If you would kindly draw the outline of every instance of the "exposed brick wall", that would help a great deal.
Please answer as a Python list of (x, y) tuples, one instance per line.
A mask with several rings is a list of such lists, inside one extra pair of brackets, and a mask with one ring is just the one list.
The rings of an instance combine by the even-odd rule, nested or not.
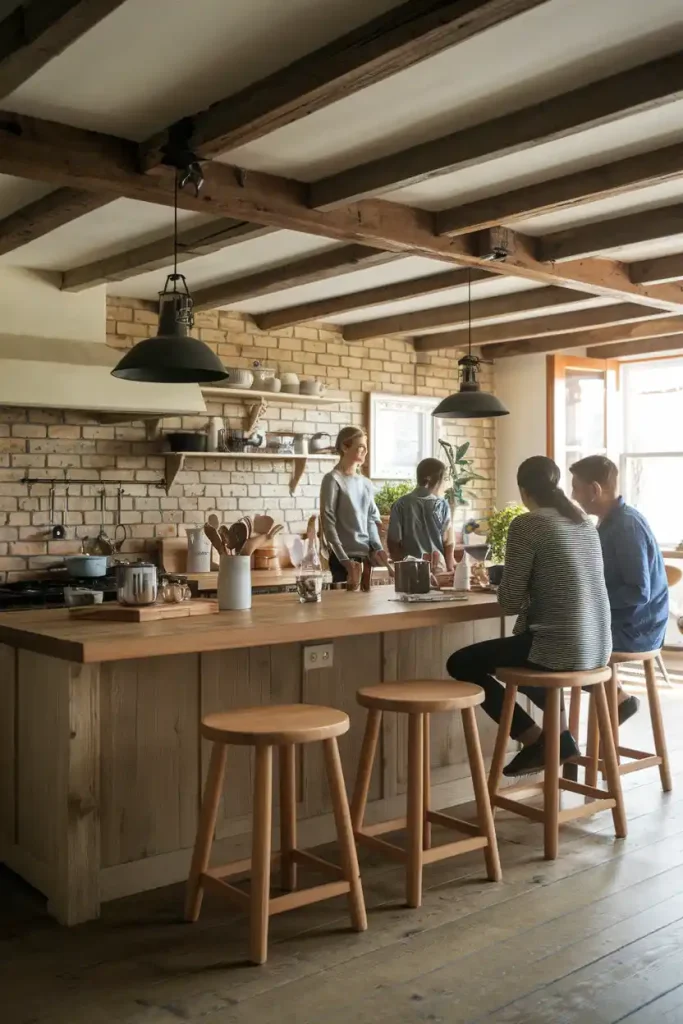
[[(96, 535), (100, 523), (99, 492), (106, 488), (105, 524), (110, 528), (115, 518), (117, 480), (124, 486), (122, 519), (132, 536), (123, 550), (141, 552), (154, 547), (157, 538), (183, 534), (185, 526), (204, 522), (207, 514), (216, 509), (228, 519), (247, 512), (268, 511), (298, 531), (316, 508), (322, 474), (330, 469), (330, 462), (312, 461), (295, 497), (288, 495), (289, 463), (263, 460), (189, 460), (168, 496), (156, 483), (164, 474), (163, 443), (148, 440), (144, 424), (104, 425), (90, 414), (0, 407), (0, 580), (43, 569), (65, 554), (79, 552), (82, 537)], [(197, 314), (196, 325), (200, 337), (214, 347), (226, 365), (249, 367), (255, 359), (282, 372), (293, 370), (301, 376), (322, 377), (351, 400), (347, 406), (312, 407), (270, 403), (264, 427), (272, 431), (314, 432), (326, 429), (334, 435), (342, 424), (365, 422), (367, 391), (378, 391), (435, 396), (450, 394), (456, 387), (457, 355), (416, 354), (409, 343), (394, 339), (374, 339), (361, 344), (345, 344), (337, 331), (307, 326), (281, 329), (274, 334), (263, 333), (246, 317), (234, 312), (210, 311)], [(449, 439), (470, 440), (477, 470), (488, 479), (473, 486), (472, 514), (483, 514), (494, 500), (495, 444), (493, 421), (448, 425)], [(108, 302), (108, 344), (123, 350), (155, 331), (157, 319), (153, 303), (116, 297)], [(49, 485), (39, 484), (29, 488), (19, 481), (25, 475), (60, 478), (65, 470), (92, 483), (70, 485), (67, 540), (55, 541), (49, 537)], [(225, 402), (209, 402), (208, 415), (222, 415), (231, 428), (242, 428), (245, 406), (227, 396)], [(205, 428), (207, 417), (184, 417), (163, 420), (162, 430)], [(493, 390), (492, 366), (485, 366), (481, 380), (487, 389)], [(61, 521), (64, 487), (59, 485), (57, 521)]]

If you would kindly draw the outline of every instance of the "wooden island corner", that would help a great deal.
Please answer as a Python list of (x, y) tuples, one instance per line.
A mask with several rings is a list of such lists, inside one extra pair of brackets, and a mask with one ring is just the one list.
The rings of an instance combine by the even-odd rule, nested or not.
[[(48, 897), (50, 912), (65, 925), (97, 918), (102, 902), (185, 879), (189, 867), (210, 746), (199, 737), (199, 722), (206, 713), (247, 705), (304, 702), (330, 705), (349, 713), (352, 729), (339, 741), (347, 788), (352, 788), (366, 717), (354, 698), (358, 688), (384, 681), (444, 678), (447, 655), (469, 643), (501, 635), (501, 613), (493, 594), (471, 594), (463, 603), (408, 605), (393, 600), (393, 591), (382, 587), (368, 594), (326, 593), (320, 605), (300, 605), (294, 594), (256, 596), (251, 610), (144, 623), (98, 622), (70, 619), (67, 610), (6, 613), (0, 619), (0, 860)], [(224, 860), (249, 856), (252, 767), (249, 748), (230, 748), (228, 778), (216, 829), (215, 858)], [(441, 716), (432, 721), (433, 808), (437, 809), (471, 798), (471, 784), (459, 716)], [(406, 785), (405, 734), (395, 714), (387, 714), (382, 726), (381, 747), (371, 782), (368, 821), (397, 817), (402, 811)], [(298, 817), (302, 842), (311, 847), (331, 839), (335, 831), (319, 751), (306, 749), (298, 782)], [(303, 647), (320, 642), (333, 643), (333, 666), (304, 672)], [(479, 721), (485, 756), (492, 752), (496, 727), (482, 714)]]

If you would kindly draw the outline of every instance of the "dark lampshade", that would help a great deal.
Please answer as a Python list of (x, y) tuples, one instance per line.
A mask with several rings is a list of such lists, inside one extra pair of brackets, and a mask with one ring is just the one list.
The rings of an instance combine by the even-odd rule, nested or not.
[(433, 416), (437, 418), (487, 418), (507, 415), (510, 413), (496, 396), (485, 392), (468, 390), (457, 392), (443, 399), (433, 412)]
[(189, 335), (188, 322), (191, 323), (191, 298), (183, 292), (164, 290), (160, 296), (159, 328), (157, 336), (141, 341), (128, 351), (112, 371), (113, 376), (132, 381), (164, 383), (188, 383), (207, 384), (225, 379), (226, 371), (218, 356), (204, 343)]
[(488, 418), (506, 415), (510, 413), (495, 395), (480, 390), (477, 376), (480, 360), (469, 352), (458, 361), (461, 380), (459, 391), (443, 399), (431, 414), (436, 418)]

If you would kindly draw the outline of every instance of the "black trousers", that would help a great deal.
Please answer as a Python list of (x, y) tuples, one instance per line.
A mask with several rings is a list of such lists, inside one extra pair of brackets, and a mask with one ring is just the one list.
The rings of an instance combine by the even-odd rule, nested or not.
[[(485, 690), (484, 710), (494, 721), (500, 722), (502, 712), (505, 687), (495, 677), (496, 669), (508, 667), (526, 667), (543, 671), (550, 671), (529, 661), (528, 657), (532, 642), (532, 633), (526, 632), (515, 636), (489, 640), (466, 647), (456, 652), (448, 659), (447, 670), (454, 679), (475, 683)], [(520, 706), (516, 704), (512, 720), (511, 737), (517, 739), (536, 723)], [(543, 687), (519, 687), (519, 690), (538, 707), (544, 709), (547, 692)]]

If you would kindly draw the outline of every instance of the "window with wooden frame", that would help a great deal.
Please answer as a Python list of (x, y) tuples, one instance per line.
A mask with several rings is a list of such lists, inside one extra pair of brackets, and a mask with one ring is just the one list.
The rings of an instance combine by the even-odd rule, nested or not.
[(561, 484), (567, 491), (571, 490), (569, 467), (578, 460), (592, 454), (605, 454), (618, 463), (621, 447), (620, 364), (612, 360), (602, 360), (567, 354), (547, 356), (547, 454), (557, 462), (562, 472)]

